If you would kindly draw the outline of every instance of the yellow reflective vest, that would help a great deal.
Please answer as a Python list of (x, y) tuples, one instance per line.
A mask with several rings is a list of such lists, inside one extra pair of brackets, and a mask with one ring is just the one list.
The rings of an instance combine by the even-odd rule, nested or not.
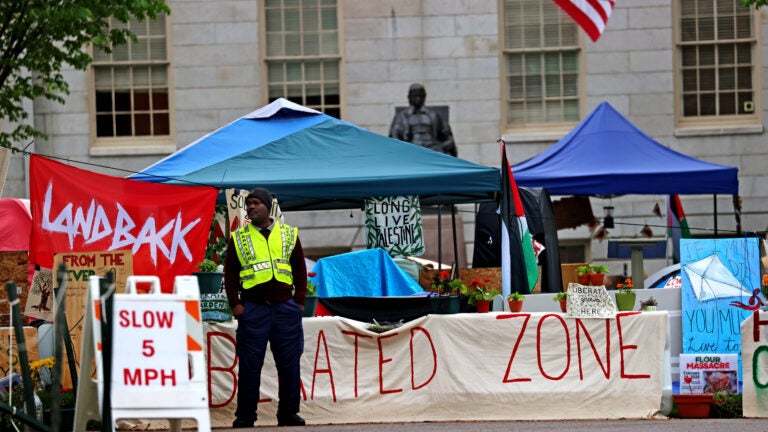
[(289, 285), (293, 285), (292, 268), (290, 262), (290, 256), (295, 246), (298, 234), (298, 229), (276, 221), (268, 240), (263, 236), (257, 227), (249, 224), (233, 232), (235, 248), (241, 265), (240, 280), (243, 289), (249, 289), (259, 284), (264, 283), (274, 278), (278, 281)]

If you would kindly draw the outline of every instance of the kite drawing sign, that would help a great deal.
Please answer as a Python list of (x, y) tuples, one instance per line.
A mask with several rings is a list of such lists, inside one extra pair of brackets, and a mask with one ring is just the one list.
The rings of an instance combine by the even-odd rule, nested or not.
[(733, 238), (731, 239), (680, 239), (681, 255), (682, 334), (682, 351), (687, 354), (730, 353), (739, 354), (741, 347), (740, 325), (742, 321), (761, 305), (763, 299), (760, 294), (760, 268), (758, 242), (758, 238)]

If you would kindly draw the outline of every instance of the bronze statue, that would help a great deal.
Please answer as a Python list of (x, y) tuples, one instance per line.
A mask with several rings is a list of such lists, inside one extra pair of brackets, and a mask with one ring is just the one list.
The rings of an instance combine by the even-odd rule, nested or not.
[(457, 150), (448, 121), (435, 109), (424, 105), (426, 98), (426, 92), (424, 86), (420, 84), (413, 84), (409, 87), (408, 98), (410, 106), (397, 112), (392, 122), (389, 134), (390, 137), (415, 144), (457, 157)]

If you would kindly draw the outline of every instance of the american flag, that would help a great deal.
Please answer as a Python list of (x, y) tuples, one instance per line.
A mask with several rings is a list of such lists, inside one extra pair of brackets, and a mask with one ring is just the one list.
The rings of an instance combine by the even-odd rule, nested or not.
[(594, 43), (600, 37), (604, 30), (615, 4), (615, 0), (553, 0), (557, 4), (581, 26)]

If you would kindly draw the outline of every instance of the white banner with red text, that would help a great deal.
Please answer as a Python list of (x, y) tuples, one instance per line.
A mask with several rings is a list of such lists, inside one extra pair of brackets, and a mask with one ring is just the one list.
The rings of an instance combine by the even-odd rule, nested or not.
[[(305, 350), (302, 359), (302, 398), (301, 415), (310, 424), (484, 420), (516, 420), (638, 418), (651, 416), (660, 410), (665, 369), (664, 356), (669, 316), (666, 312), (626, 312), (609, 319), (571, 319), (556, 313), (508, 313), (428, 315), (381, 334), (366, 330), (368, 324), (337, 317), (304, 318)], [(223, 323), (204, 323), (212, 426), (229, 426), (234, 418), (237, 390), (236, 321)], [(277, 382), (271, 354), (268, 350), (262, 381), (258, 425), (274, 424), (277, 404)]]

